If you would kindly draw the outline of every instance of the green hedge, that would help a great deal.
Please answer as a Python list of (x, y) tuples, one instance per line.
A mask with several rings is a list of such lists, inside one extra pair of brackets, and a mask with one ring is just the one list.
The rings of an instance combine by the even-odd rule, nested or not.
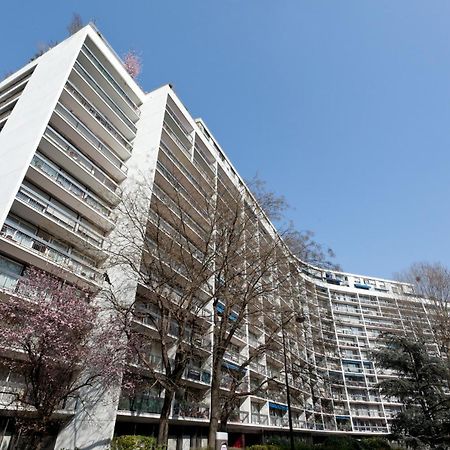
[(152, 436), (130, 435), (125, 435), (114, 438), (111, 444), (111, 450), (164, 450), (162, 447), (158, 447), (156, 438)]
[[(315, 444), (304, 442), (296, 439), (294, 446), (296, 450), (391, 450), (392, 448), (387, 440), (379, 437), (365, 438), (358, 440), (352, 437), (338, 436), (329, 436), (323, 443)], [(290, 446), (288, 441), (282, 438), (271, 438), (272, 443), (267, 445), (254, 445), (246, 448), (248, 450), (290, 450)]]

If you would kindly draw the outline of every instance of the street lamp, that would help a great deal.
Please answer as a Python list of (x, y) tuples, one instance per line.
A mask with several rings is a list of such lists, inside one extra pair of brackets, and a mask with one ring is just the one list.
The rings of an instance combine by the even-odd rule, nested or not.
[[(290, 449), (294, 450), (294, 441), (293, 426), (291, 406), (290, 395), (290, 391), (288, 375), (287, 353), (286, 344), (285, 330), (284, 325), (288, 323), (292, 318), (292, 317), (286, 322), (281, 321), (282, 341), (284, 361), (285, 382), (286, 390), (286, 395), (288, 411), (289, 437), (290, 439)], [(295, 316), (295, 321), (300, 324), (305, 322), (306, 318), (302, 313)]]

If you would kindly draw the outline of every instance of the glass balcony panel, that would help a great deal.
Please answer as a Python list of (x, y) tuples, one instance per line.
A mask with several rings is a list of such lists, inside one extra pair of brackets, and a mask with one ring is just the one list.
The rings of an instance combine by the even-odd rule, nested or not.
[(140, 114), (140, 110), (136, 104), (135, 104), (105, 67), (91, 51), (87, 46), (83, 46), (82, 51), (88, 58), (97, 68), (108, 80), (129, 105), (136, 113), (139, 117)]
[(94, 209), (106, 217), (110, 216), (111, 210), (103, 202), (88, 191), (74, 180), (65, 172), (51, 162), (40, 153), (36, 153), (32, 160), (31, 165), (47, 175), (55, 181), (61, 186), (82, 200)]
[[(101, 247), (103, 243), (103, 238), (100, 232), (87, 225), (81, 221), (77, 214), (69, 209), (65, 211), (57, 205), (53, 204), (51, 198), (47, 199), (41, 196), (30, 187), (22, 185), (16, 197), (33, 208), (49, 217), (64, 227), (79, 235), (92, 244), (98, 247)], [(70, 210), (73, 214), (68, 214)]]
[(103, 114), (88, 101), (75, 87), (71, 82), (67, 82), (66, 89), (80, 102), (101, 125), (105, 128), (126, 148), (131, 152), (132, 150), (132, 146), (130, 143), (106, 117), (104, 114)]
[(75, 161), (81, 165), (84, 169), (90, 173), (99, 181), (114, 193), (117, 193), (118, 188), (116, 183), (86, 157), (74, 146), (51, 127), (48, 127), (44, 135), (47, 137)]
[(126, 165), (118, 158), (112, 150), (92, 133), (76, 116), (71, 113), (62, 105), (59, 102), (56, 106), (55, 110), (85, 138), (92, 146), (100, 151), (112, 164), (118, 168), (124, 173), (126, 173), (128, 169)]
[[(9, 215), (0, 233), (0, 236), (17, 243), (21, 246), (29, 249), (35, 253), (37, 253), (49, 260), (70, 270), (77, 274), (96, 281), (100, 281), (100, 274), (86, 265), (76, 260), (67, 254), (56, 249), (58, 242), (54, 240), (49, 242), (35, 234), (34, 235), (23, 227), (16, 224), (17, 221), (10, 217)], [(21, 224), (25, 223), (21, 220)], [(28, 228), (36, 228), (31, 226)], [(70, 252), (71, 247), (68, 247)]]
[(122, 120), (130, 129), (134, 133), (136, 133), (137, 129), (135, 125), (126, 115), (105, 92), (89, 73), (76, 61), (74, 68), (81, 77), (96, 91), (99, 95), (111, 108)]

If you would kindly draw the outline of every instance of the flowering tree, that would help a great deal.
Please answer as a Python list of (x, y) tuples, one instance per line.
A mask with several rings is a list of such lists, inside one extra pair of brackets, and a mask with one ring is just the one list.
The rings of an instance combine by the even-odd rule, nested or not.
[(110, 383), (117, 380), (120, 368), (116, 344), (117, 340), (110, 328), (105, 332), (99, 324), (99, 309), (91, 304), (92, 293), (65, 283), (56, 277), (31, 267), (17, 286), (16, 292), (1, 299), (0, 304), (0, 364), (6, 367), (20, 381), (19, 386), (8, 390), (10, 405), (17, 409), (17, 425), (21, 434), (29, 437), (31, 448), (39, 450), (44, 436), (48, 435), (51, 428), (55, 423), (54, 417), (56, 411), (75, 407), (69, 403), (78, 397), (82, 400), (82, 390), (102, 381)]
[(133, 51), (130, 51), (125, 54), (123, 60), (125, 68), (132, 78), (137, 78), (140, 73), (142, 69), (142, 62), (140, 57)]

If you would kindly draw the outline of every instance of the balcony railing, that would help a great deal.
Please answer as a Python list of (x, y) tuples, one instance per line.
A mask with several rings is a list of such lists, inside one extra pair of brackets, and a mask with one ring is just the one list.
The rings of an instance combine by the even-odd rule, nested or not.
[(110, 215), (111, 211), (110, 208), (93, 194), (88, 192), (86, 188), (77, 182), (68, 174), (49, 160), (39, 153), (36, 153), (31, 161), (31, 165), (47, 175), (55, 181), (61, 186), (82, 200), (91, 207), (106, 217)]
[(138, 116), (140, 115), (140, 110), (138, 107), (131, 99), (121, 87), (119, 84), (109, 72), (97, 58), (90, 50), (87, 46), (83, 46), (82, 51), (88, 58), (96, 67), (107, 79), (113, 86), (116, 90), (123, 98), (131, 108), (135, 111)]
[(47, 216), (65, 228), (73, 232), (79, 236), (84, 240), (99, 248), (103, 245), (104, 240), (102, 235), (91, 227), (81, 222), (77, 216), (72, 216), (50, 201), (42, 197), (31, 189), (26, 186), (22, 185), (19, 190), (16, 196), (19, 200), (28, 205), (32, 208)]
[[(162, 149), (169, 159), (178, 169), (194, 186), (201, 195), (205, 197), (209, 195), (202, 186), (193, 176), (166, 145), (162, 139), (161, 142), (161, 147)], [(211, 187), (210, 183), (207, 184)]]
[(85, 138), (93, 147), (97, 149), (116, 167), (124, 173), (127, 173), (128, 168), (115, 154), (112, 150), (92, 133), (75, 115), (70, 112), (62, 105), (59, 102), (56, 106), (55, 110)]
[(163, 126), (163, 127), (170, 136), (175, 142), (175, 143), (181, 147), (183, 151), (187, 152), (187, 155), (190, 160), (190, 158), (191, 148), (185, 143), (182, 142), (182, 141), (169, 125), (165, 122), (164, 121)]
[(76, 162), (92, 175), (106, 187), (113, 192), (117, 194), (118, 192), (118, 187), (116, 183), (100, 169), (95, 165), (74, 146), (65, 139), (51, 127), (48, 127), (45, 133), (46, 138), (54, 144)]
[(105, 92), (91, 75), (76, 61), (74, 68), (78, 73), (99, 95), (123, 121), (134, 134), (137, 129), (135, 125), (127, 116), (122, 110)]
[(92, 116), (112, 134), (123, 146), (131, 152), (133, 147), (128, 141), (106, 117), (96, 108), (76, 89), (72, 83), (68, 82), (67, 81), (66, 88), (87, 110), (88, 110)]
[(268, 415), (264, 414), (256, 413), (252, 413), (251, 416), (251, 423), (254, 424), (264, 425), (268, 425)]
[(121, 410), (130, 411), (139, 413), (143, 413), (160, 414), (162, 409), (164, 398), (157, 397), (153, 396), (141, 395), (142, 396), (128, 397), (121, 397), (119, 401), (118, 409)]
[(249, 423), (249, 413), (244, 411), (239, 411), (241, 412), (234, 412), (230, 415), (229, 422), (236, 423)]
[(211, 378), (211, 372), (206, 370), (201, 369), (196, 367), (188, 366), (185, 371), (184, 375), (186, 379), (202, 382), (200, 383), (210, 384)]
[(384, 433), (388, 433), (388, 429), (387, 427), (377, 426), (363, 426), (355, 425), (354, 428), (355, 431), (370, 432)]
[(166, 108), (166, 112), (177, 125), (183, 133), (188, 140), (192, 142), (192, 137), (175, 113), (169, 105), (167, 105)]
[(176, 417), (192, 418), (197, 419), (209, 419), (209, 406), (195, 403), (175, 401), (173, 408), (173, 416)]
[(249, 365), (251, 370), (253, 370), (260, 374), (265, 375), (266, 375), (266, 368), (263, 364), (255, 362), (251, 362)]
[(10, 273), (0, 272), (0, 288), (1, 290), (14, 291), (16, 290), (17, 284), (20, 278), (19, 274), (14, 274)]
[(249, 358), (245, 356), (234, 352), (229, 351), (225, 351), (224, 355), (224, 359), (240, 364), (244, 362)]
[(287, 417), (283, 417), (271, 415), (270, 418), (270, 423), (272, 426), (283, 427), (288, 427), (288, 419)]
[(89, 267), (76, 260), (70, 256), (56, 249), (51, 244), (36, 236), (33, 236), (30, 231), (5, 223), (0, 233), (1, 236), (14, 242), (41, 256), (42, 256), (58, 265), (62, 266), (77, 274), (100, 283), (101, 278), (100, 274)]

